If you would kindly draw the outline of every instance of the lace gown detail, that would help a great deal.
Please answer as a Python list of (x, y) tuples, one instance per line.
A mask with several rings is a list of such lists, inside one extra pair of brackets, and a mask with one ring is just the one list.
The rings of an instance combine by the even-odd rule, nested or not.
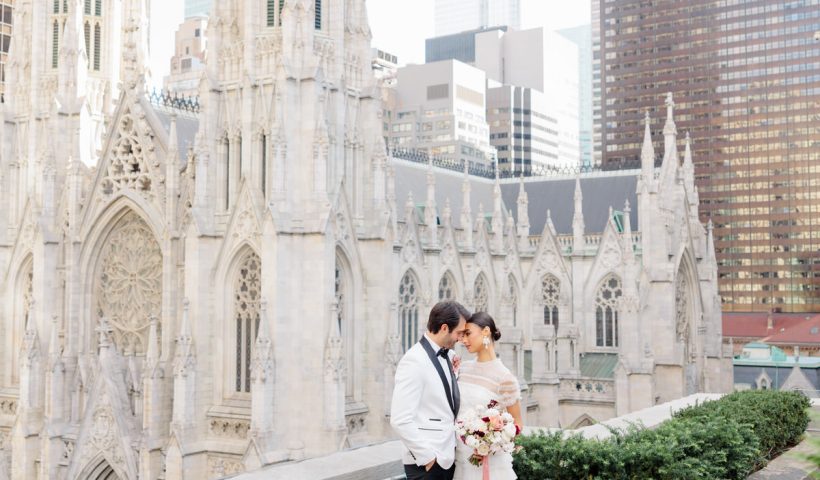
[[(503, 364), (499, 358), (488, 362), (478, 362), (474, 361), (464, 362), (459, 370), (458, 381), (459, 389), (461, 394), (459, 419), (469, 410), (478, 406), (486, 406), (491, 400), (495, 400), (505, 408), (513, 405), (520, 400), (520, 389), (517, 379)], [(456, 452), (456, 467), (454, 480), (482, 480), (482, 469), (469, 463), (469, 459), (473, 452), (458, 438)], [(517, 478), (512, 467), (512, 456), (508, 454), (499, 454), (490, 456), (490, 480), (513, 480)]]

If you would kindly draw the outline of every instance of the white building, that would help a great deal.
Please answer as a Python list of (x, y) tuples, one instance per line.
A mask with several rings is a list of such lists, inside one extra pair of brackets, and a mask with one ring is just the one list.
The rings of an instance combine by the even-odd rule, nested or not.
[(175, 53), (171, 60), (170, 74), (165, 77), (163, 86), (166, 91), (187, 97), (196, 97), (199, 92), (199, 84), (205, 68), (205, 56), (207, 45), (205, 34), (207, 28), (208, 18), (205, 14), (186, 18), (175, 33)]
[(569, 40), (555, 33), (538, 28), (518, 31), (491, 30), (477, 34), (475, 40), (475, 66), (487, 73), (487, 78), (505, 85), (535, 89), (546, 94), (548, 108), (541, 113), (557, 119), (559, 136), (559, 154), (558, 165), (580, 165), (579, 110), (579, 90), (578, 47)]
[(435, 20), (435, 36), (447, 35), (473, 29), (503, 25), (516, 29), (520, 28), (521, 22), (521, 0), (435, 0), (434, 10)]
[(425, 150), (429, 155), (468, 162), (472, 165), (492, 166), (494, 154), (489, 145), (489, 129), (485, 116), (486, 108), (485, 97), (486, 81), (484, 72), (462, 62), (449, 60), (419, 65), (409, 65), (399, 69), (395, 91), (395, 103), (389, 134), (389, 145), (395, 149)]
[[(145, 0), (103, 1), (98, 21), (116, 40), (102, 44), (99, 70), (87, 69), (81, 0), (67, 2), (66, 12), (52, 14), (50, 1), (20, 0), (15, 7), (15, 33), (9, 64), (7, 103), (0, 104), (0, 173), (4, 198), (0, 213), (0, 478), (75, 480), (205, 480), (393, 438), (388, 417), (394, 371), (403, 350), (421, 335), (428, 310), (441, 298), (457, 298), (473, 310), (490, 310), (502, 328), (501, 357), (522, 379), (526, 423), (538, 425), (577, 424), (604, 419), (698, 391), (726, 391), (731, 385), (731, 359), (723, 355), (716, 266), (711, 230), (700, 224), (689, 141), (681, 164), (671, 101), (664, 127), (663, 166), (656, 172), (648, 121), (642, 171), (507, 183), (386, 157), (378, 89), (372, 72), (365, 0), (285, 1), (281, 12), (272, 1), (216, 2), (208, 28), (209, 50), (198, 110), (182, 103), (151, 101), (144, 92), (149, 28)], [(55, 63), (49, 25), (65, 19)]]
[(558, 119), (550, 114), (549, 102), (545, 94), (532, 88), (504, 85), (487, 89), (487, 121), (490, 128), (490, 143), (496, 150), (500, 170), (519, 176), (522, 171), (526, 175), (553, 170), (565, 170), (570, 171), (577, 168), (577, 164), (563, 155), (559, 147), (560, 143)]

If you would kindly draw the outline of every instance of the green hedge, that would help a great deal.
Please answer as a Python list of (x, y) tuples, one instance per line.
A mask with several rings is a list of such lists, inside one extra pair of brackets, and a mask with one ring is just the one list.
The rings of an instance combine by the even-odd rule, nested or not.
[(561, 433), (518, 437), (524, 449), (514, 457), (514, 468), (520, 480), (637, 479), (676, 480), (701, 479), (743, 479), (785, 448), (797, 442), (808, 425), (808, 400), (799, 393), (770, 391), (748, 391), (728, 395), (719, 400), (688, 408), (677, 413), (669, 420), (653, 429), (634, 428), (616, 432), (606, 440), (587, 440), (577, 435), (563, 438)]

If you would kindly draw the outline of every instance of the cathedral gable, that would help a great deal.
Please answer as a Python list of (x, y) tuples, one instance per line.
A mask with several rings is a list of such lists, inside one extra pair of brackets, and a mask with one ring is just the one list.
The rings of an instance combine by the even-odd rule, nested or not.
[(221, 265), (228, 255), (240, 245), (244, 243), (250, 244), (256, 252), (261, 251), (261, 239), (264, 225), (263, 200), (261, 194), (257, 189), (251, 188), (244, 177), (240, 184), (238, 197), (226, 229), (224, 240), (215, 265)]
[(610, 216), (601, 237), (596, 257), (586, 283), (587, 290), (595, 288), (600, 280), (610, 273), (614, 273), (623, 279), (623, 243), (620, 235), (616, 230), (611, 216)]
[(547, 219), (535, 254), (528, 284), (535, 285), (540, 285), (538, 279), (542, 277), (546, 274), (550, 274), (569, 284), (571, 277), (565, 261), (561, 251), (561, 247), (555, 234), (549, 212), (548, 211)]

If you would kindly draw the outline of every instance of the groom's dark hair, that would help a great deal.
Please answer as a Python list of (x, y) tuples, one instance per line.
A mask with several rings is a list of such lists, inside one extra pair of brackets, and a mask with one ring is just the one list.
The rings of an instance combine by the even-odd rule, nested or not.
[(462, 317), (466, 320), (470, 318), (471, 315), (467, 309), (459, 303), (454, 301), (443, 301), (436, 304), (430, 312), (427, 325), (427, 329), (434, 334), (438, 333), (443, 325), (447, 324), (450, 331), (457, 327)]

